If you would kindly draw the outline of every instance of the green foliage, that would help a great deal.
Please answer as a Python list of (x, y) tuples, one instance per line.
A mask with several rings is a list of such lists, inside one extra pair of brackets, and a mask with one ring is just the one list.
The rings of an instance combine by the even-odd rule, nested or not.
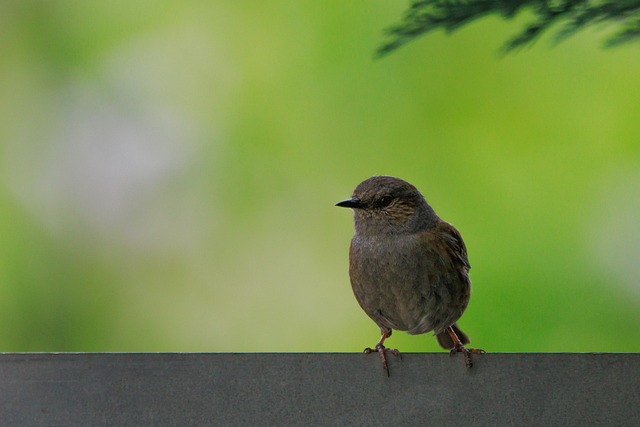
[(401, 23), (387, 30), (390, 40), (379, 47), (377, 54), (383, 56), (428, 32), (441, 28), (449, 33), (470, 22), (491, 14), (497, 14), (506, 19), (512, 19), (524, 10), (531, 11), (535, 17), (533, 22), (529, 24), (518, 34), (507, 41), (503, 47), (503, 51), (507, 52), (532, 43), (544, 32), (554, 25), (559, 24), (564, 26), (555, 34), (555, 40), (560, 41), (580, 30), (592, 25), (616, 22), (622, 27), (606, 40), (605, 46), (612, 46), (636, 40), (640, 37), (640, 0), (614, 1), (565, 0), (552, 1), (538, 0), (520, 0), (516, 1), (492, 0), (449, 1), (435, 0), (413, 0)]
[[(536, 50), (499, 61), (490, 53), (512, 33), (493, 15), (457, 35), (456, 42), (446, 46), (443, 34), (433, 34), (422, 55), (400, 55), (397, 61), (372, 62), (367, 51), (379, 41), (375, 30), (404, 8), (397, 2), (373, 2), (366, 9), (347, 1), (192, 2), (109, 2), (53, 0), (0, 2), (0, 351), (360, 351), (379, 339), (377, 327), (358, 306), (349, 284), (347, 256), (353, 229), (352, 214), (333, 205), (349, 195), (357, 183), (374, 174), (393, 174), (416, 184), (442, 218), (453, 223), (463, 234), (471, 263), (472, 299), (459, 324), (478, 347), (491, 351), (640, 351), (640, 143), (640, 79), (632, 78), (640, 67), (640, 57), (630, 48), (607, 54), (582, 37), (551, 50)], [(388, 344), (405, 352), (442, 351), (432, 336), (412, 336), (398, 331)]]

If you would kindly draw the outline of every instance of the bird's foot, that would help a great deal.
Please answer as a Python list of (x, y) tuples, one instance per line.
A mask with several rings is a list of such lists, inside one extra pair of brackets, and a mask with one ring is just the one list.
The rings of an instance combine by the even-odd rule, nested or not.
[(457, 353), (462, 353), (464, 357), (466, 366), (470, 369), (473, 365), (471, 357), (471, 354), (484, 354), (486, 353), (483, 349), (467, 348), (460, 344), (456, 344), (450, 351), (450, 355), (453, 356)]
[(379, 353), (382, 363), (384, 369), (388, 377), (389, 375), (389, 371), (386, 357), (385, 353), (388, 352), (402, 359), (402, 355), (400, 353), (397, 349), (386, 348), (382, 343), (378, 343), (373, 350), (369, 347), (364, 349), (364, 353), (370, 354), (375, 351)]

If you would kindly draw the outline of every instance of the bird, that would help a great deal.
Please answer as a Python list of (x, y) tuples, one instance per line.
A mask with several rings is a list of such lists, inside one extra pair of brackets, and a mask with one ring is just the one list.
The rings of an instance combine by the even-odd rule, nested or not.
[(380, 329), (381, 337), (374, 348), (366, 348), (365, 353), (378, 352), (384, 369), (389, 377), (386, 352), (402, 357), (397, 349), (386, 348), (384, 344), (394, 330), (406, 331), (410, 334), (423, 334), (433, 331), (440, 346), (450, 351), (451, 356), (462, 352), (467, 367), (473, 367), (471, 354), (484, 354), (484, 350), (464, 347), (471, 339), (456, 325), (469, 303), (471, 288), (469, 274), (470, 266), (464, 241), (458, 230), (440, 218), (415, 186), (401, 179), (389, 176), (374, 176), (358, 184), (349, 199), (338, 202), (335, 206), (353, 209), (355, 232), (349, 248), (349, 273), (352, 290), (359, 305)]

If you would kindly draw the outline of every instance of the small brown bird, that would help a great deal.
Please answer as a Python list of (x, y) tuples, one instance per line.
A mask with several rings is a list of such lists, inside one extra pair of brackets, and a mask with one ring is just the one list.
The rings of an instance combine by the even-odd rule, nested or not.
[(461, 317), (469, 302), (471, 285), (468, 273), (470, 268), (465, 245), (460, 234), (453, 226), (439, 218), (419, 191), (412, 185), (400, 179), (387, 176), (375, 176), (364, 181), (357, 186), (350, 199), (339, 202), (336, 206), (352, 208), (354, 212), (355, 233), (351, 242), (349, 254), (349, 271), (352, 288), (358, 302), (367, 315), (379, 326), (382, 336), (374, 349), (368, 348), (364, 352), (377, 351), (380, 355), (385, 371), (389, 374), (385, 352), (400, 355), (397, 350), (385, 348), (384, 342), (392, 333), (393, 329), (407, 331), (411, 334), (421, 334), (433, 331), (439, 344), (453, 355), (459, 352), (463, 353), (466, 365), (472, 367), (471, 353), (482, 354), (483, 350), (463, 347), (471, 341), (458, 327), (455, 322)]

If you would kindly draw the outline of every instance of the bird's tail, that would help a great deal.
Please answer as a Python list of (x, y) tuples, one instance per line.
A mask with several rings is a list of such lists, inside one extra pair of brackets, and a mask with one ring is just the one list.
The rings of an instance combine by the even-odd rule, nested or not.
[[(454, 348), (454, 343), (452, 339), (449, 335), (446, 330), (436, 336), (439, 345), (445, 349), (449, 350)], [(470, 344), (470, 339), (466, 334), (460, 330), (458, 326), (454, 323), (451, 327), (463, 345)]]

